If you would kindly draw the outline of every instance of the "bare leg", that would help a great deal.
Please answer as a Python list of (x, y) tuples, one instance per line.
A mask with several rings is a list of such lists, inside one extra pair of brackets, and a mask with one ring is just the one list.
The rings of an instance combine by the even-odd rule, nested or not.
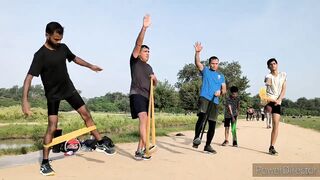
[(147, 147), (145, 147), (146, 145), (146, 138), (147, 134), (146, 132), (147, 128), (147, 124), (148, 118), (147, 112), (141, 112), (138, 114), (139, 120), (139, 127), (140, 139), (139, 141), (137, 150), (140, 150)]
[(274, 145), (276, 142), (276, 138), (277, 140), (279, 126), (280, 114), (278, 114), (274, 113), (273, 115), (272, 113), (272, 125), (271, 140), (271, 146), (275, 146)]
[[(48, 117), (48, 125), (47, 130), (44, 137), (44, 144), (48, 144), (51, 143), (54, 135), (54, 133), (57, 128), (58, 116), (56, 115), (51, 115), (49, 116)], [(43, 150), (43, 159), (47, 159), (49, 158), (49, 154), (50, 148), (48, 148), (44, 147)]]
[(228, 141), (229, 133), (229, 127), (225, 127), (225, 140)]
[[(89, 111), (84, 104), (83, 106), (82, 106), (78, 109), (77, 110), (77, 111), (80, 115), (84, 121), (84, 122), (87, 128), (88, 127), (93, 126), (95, 125), (91, 115)], [(91, 130), (91, 134), (95, 137), (96, 140), (100, 141), (102, 139), (100, 134), (97, 130), (93, 130), (92, 132)]]

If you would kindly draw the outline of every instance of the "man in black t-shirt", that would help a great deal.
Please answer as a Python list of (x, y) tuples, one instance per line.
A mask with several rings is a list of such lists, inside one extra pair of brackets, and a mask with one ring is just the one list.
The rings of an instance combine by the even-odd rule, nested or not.
[(143, 45), (144, 36), (147, 28), (150, 26), (151, 20), (149, 15), (145, 15), (143, 21), (143, 25), (139, 34), (137, 38), (136, 43), (130, 58), (131, 81), (130, 92), (130, 103), (131, 115), (133, 119), (139, 118), (139, 129), (140, 137), (137, 149), (135, 153), (135, 159), (140, 160), (147, 160), (151, 158), (149, 155), (149, 157), (145, 156), (146, 140), (146, 133), (148, 117), (148, 110), (150, 87), (150, 77), (154, 81), (155, 86), (157, 82), (156, 77), (153, 72), (152, 68), (147, 62), (149, 59), (149, 46)]
[[(49, 22), (46, 27), (46, 42), (35, 54), (31, 65), (27, 75), (24, 81), (22, 100), (22, 110), (24, 114), (29, 115), (31, 114), (30, 107), (28, 100), (28, 94), (31, 83), (34, 76), (40, 76), (43, 84), (47, 100), (48, 116), (48, 127), (44, 139), (44, 144), (48, 144), (52, 142), (53, 136), (56, 129), (57, 129), (59, 104), (61, 100), (66, 100), (81, 116), (84, 121), (86, 126), (89, 127), (95, 125), (89, 112), (87, 109), (84, 102), (75, 88), (68, 74), (66, 63), (66, 59), (69, 61), (88, 68), (96, 72), (103, 71), (100, 67), (93, 65), (74, 55), (66, 45), (61, 42), (63, 35), (63, 28), (58, 22)], [(109, 141), (107, 143), (104, 137), (103, 139), (97, 130), (93, 130), (91, 133), (98, 140), (97, 151), (104, 152), (108, 154), (115, 154), (114, 144)], [(43, 147), (43, 159), (40, 170), (40, 173), (46, 176), (55, 174), (50, 165), (48, 159), (50, 149)]]

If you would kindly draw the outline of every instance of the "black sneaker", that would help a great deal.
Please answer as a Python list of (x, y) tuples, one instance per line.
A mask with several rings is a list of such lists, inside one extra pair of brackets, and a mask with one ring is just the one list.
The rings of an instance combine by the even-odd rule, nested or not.
[(151, 158), (151, 156), (146, 156), (144, 152), (145, 151), (136, 151), (135, 154), (135, 159), (138, 160), (150, 160)]
[(208, 153), (216, 154), (217, 153), (210, 145), (206, 145), (204, 148), (204, 152), (205, 151)]
[(235, 141), (237, 140), (233, 141), (233, 147), (238, 147), (237, 141)]
[(269, 154), (274, 155), (278, 155), (278, 153), (274, 148), (273, 146), (270, 146), (269, 150)]
[(40, 168), (40, 173), (45, 176), (51, 176), (55, 175), (55, 173), (53, 169), (51, 167), (49, 163), (44, 163), (46, 164), (42, 164)]
[(200, 138), (195, 138), (193, 141), (193, 146), (191, 147), (195, 148), (199, 148), (198, 147), (201, 143), (201, 142)]
[(115, 148), (113, 147), (111, 147), (105, 144), (100, 144), (102, 145), (97, 144), (96, 147), (96, 151), (101, 152), (103, 152), (107, 154), (108, 155), (112, 155), (116, 154)]
[(228, 140), (226, 140), (220, 145), (225, 146), (229, 143)]

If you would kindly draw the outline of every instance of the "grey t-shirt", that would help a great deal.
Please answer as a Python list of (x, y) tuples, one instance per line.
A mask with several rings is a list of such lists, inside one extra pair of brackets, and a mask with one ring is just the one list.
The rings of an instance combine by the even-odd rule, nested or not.
[(149, 99), (150, 85), (150, 75), (153, 74), (154, 74), (151, 66), (148, 64), (140, 60), (138, 57), (136, 59), (131, 53), (130, 62), (131, 78), (130, 95), (135, 94), (139, 94)]

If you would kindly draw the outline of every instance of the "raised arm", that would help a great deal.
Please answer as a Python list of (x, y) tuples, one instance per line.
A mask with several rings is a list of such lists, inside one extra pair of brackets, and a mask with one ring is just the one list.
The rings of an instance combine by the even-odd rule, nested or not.
[(202, 63), (200, 61), (200, 53), (203, 47), (202, 47), (200, 42), (196, 42), (194, 46), (195, 50), (195, 64), (198, 69), (198, 70), (202, 71), (204, 67)]
[(150, 15), (148, 15), (148, 14), (144, 16), (143, 21), (143, 25), (140, 31), (136, 41), (135, 46), (132, 53), (135, 58), (137, 58), (141, 49), (141, 45), (142, 46), (145, 34), (145, 33), (147, 29), (150, 25), (151, 24), (151, 20)]
[(94, 65), (91, 64), (87, 62), (79, 57), (76, 57), (74, 60), (75, 63), (81, 66), (83, 66), (88, 68), (92, 70), (93, 71), (98, 72), (104, 70), (98, 66)]
[(28, 95), (31, 84), (33, 77), (32, 75), (28, 74), (27, 74), (26, 78), (25, 78), (23, 87), (22, 102), (22, 112), (27, 116), (31, 115), (30, 105), (28, 99)]

